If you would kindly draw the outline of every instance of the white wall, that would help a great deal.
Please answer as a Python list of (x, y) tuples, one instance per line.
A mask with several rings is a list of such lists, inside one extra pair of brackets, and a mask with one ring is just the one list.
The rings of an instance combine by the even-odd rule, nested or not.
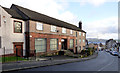
[[(10, 50), (8, 50), (9, 52), (6, 51), (7, 54), (12, 53), (13, 53), (13, 49), (12, 51), (13, 47), (13, 42), (24, 42), (23, 47), (24, 50), (25, 48), (25, 38), (24, 34), (25, 30), (25, 22), (22, 20), (11, 18), (11, 14), (10, 16), (4, 9), (0, 7), (1, 22), (0, 33), (0, 34), (2, 42), (2, 48), (5, 47), (5, 48)], [(14, 31), (14, 27), (13, 24), (14, 20), (20, 21), (24, 24), (22, 24), (22, 27), (23, 25), (22, 30), (23, 28), (22, 33), (14, 33), (13, 29)], [(4, 23), (4, 20), (6, 20), (6, 23)], [(5, 18), (2, 17), (5, 16)]]

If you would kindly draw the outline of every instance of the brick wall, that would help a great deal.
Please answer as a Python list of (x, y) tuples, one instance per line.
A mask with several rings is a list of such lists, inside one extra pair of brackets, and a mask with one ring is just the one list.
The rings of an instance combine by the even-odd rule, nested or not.
[[(75, 37), (68, 36), (62, 35), (46, 34), (36, 33), (31, 32), (30, 35), (31, 36), (30, 39), (30, 48), (31, 50), (35, 49), (35, 38), (46, 38), (47, 40), (47, 50), (46, 51), (47, 53), (52, 52), (50, 49), (50, 40), (51, 38), (55, 38), (58, 39), (58, 46), (58, 50), (57, 51), (61, 50), (61, 44), (60, 45), (59, 43), (61, 43), (61, 38), (62, 39), (67, 39), (67, 49), (74, 49), (75, 48), (75, 44), (74, 44), (74, 48), (69, 48), (70, 44), (69, 46), (69, 41), (70, 39), (74, 39), (74, 43), (75, 43)], [(53, 52), (55, 52), (54, 50)]]

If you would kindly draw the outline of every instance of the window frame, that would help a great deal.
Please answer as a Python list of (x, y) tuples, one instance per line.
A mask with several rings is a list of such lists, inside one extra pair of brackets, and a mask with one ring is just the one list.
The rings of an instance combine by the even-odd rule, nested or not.
[[(71, 48), (74, 48), (74, 40), (75, 39), (71, 39), (70, 38), (69, 46), (70, 44), (70, 48)], [(71, 47), (71, 45), (72, 43), (73, 45), (72, 47)], [(71, 41), (72, 40), (73, 40), (73, 41), (71, 44)]]
[(67, 29), (66, 28), (62, 28), (62, 33), (65, 33), (63, 34), (67, 33)]
[(85, 39), (83, 39), (83, 43), (85, 43)]
[(81, 36), (81, 32), (79, 32), (79, 36)]
[[(56, 32), (57, 28), (56, 26), (52, 25), (51, 26), (51, 32)], [(55, 27), (55, 29), (52, 28)], [(52, 29), (53, 29), (53, 30), (52, 31)]]
[(85, 36), (85, 33), (83, 33), (83, 36)]
[(78, 35), (76, 31), (76, 33), (76, 38)]
[(77, 46), (77, 42), (78, 42), (76, 38), (76, 44)]
[[(22, 21), (13, 20), (15, 21), (13, 21), (14, 33), (22, 33), (23, 31), (23, 26)], [(21, 24), (21, 32), (15, 32), (15, 22), (20, 22)]]
[(81, 39), (79, 39), (79, 43), (81, 43)]
[(70, 34), (73, 34), (73, 30), (70, 30)]
[[(53, 50), (58, 50), (58, 39), (56, 38), (51, 38), (50, 41), (50, 50), (54, 51)], [(57, 43), (55, 44), (51, 44), (51, 39), (53, 39), (57, 40)], [(52, 49), (51, 46), (52, 45), (57, 45), (57, 49)]]
[[(36, 30), (41, 31), (43, 31), (43, 24), (44, 23), (36, 22)], [(41, 25), (39, 25), (40, 27), (42, 25), (41, 30), (40, 28), (39, 30), (37, 26), (38, 26), (38, 24), (42, 24)]]
[[(35, 44), (35, 47), (36, 53), (46, 52), (47, 50), (47, 39), (45, 38), (35, 38), (35, 42), (36, 42), (36, 39), (44, 39), (45, 40), (45, 44), (43, 45), (39, 44), (41, 45), (37, 45)], [(38, 51), (36, 50), (36, 46), (45, 46), (45, 51), (41, 50), (43, 51)]]

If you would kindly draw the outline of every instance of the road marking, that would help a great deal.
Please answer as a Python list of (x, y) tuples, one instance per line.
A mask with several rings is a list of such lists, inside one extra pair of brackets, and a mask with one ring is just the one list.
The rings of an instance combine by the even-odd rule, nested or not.
[(116, 60), (114, 58), (113, 61), (107, 65), (98, 70), (99, 71), (101, 71), (110, 65)]

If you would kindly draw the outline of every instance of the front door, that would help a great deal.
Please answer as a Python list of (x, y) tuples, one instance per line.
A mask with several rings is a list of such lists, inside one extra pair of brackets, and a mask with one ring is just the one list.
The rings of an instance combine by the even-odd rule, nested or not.
[(66, 50), (67, 50), (67, 39), (62, 39), (61, 42), (61, 49)]
[(23, 44), (19, 44), (21, 43), (17, 44), (19, 43), (15, 44), (14, 45), (14, 52), (16, 56), (22, 57), (23, 55)]

